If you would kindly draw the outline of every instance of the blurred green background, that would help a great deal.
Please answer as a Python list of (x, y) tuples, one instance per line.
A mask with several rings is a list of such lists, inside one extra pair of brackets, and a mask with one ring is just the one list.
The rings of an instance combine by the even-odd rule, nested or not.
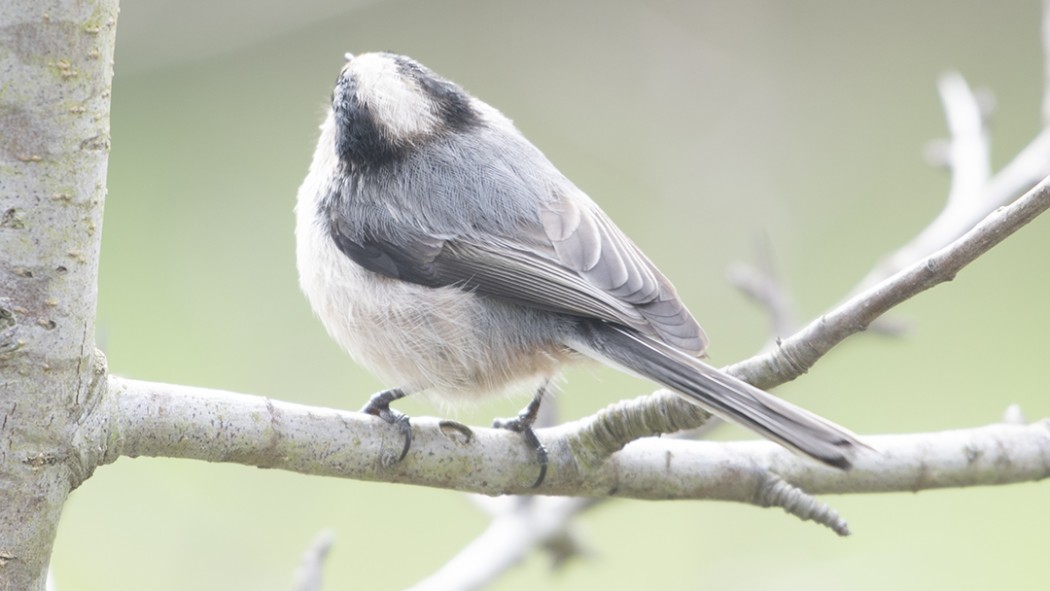
[[(118, 28), (110, 177), (102, 257), (98, 336), (115, 374), (261, 394), (303, 403), (356, 409), (381, 385), (332, 344), (297, 289), (292, 204), (314, 148), (317, 125), (346, 51), (390, 50), (412, 55), (504, 111), (572, 179), (598, 201), (670, 276), (712, 337), (714, 362), (726, 364), (751, 354), (769, 338), (766, 318), (725, 281), (725, 269), (734, 261), (756, 261), (766, 239), (803, 318), (810, 318), (841, 298), (881, 256), (913, 236), (941, 208), (949, 179), (923, 162), (924, 145), (946, 134), (934, 80), (948, 68), (995, 92), (994, 163), (998, 168), (1038, 132), (1042, 75), (1039, 2), (941, 1), (936, 2), (396, 1), (239, 2), (135, 0), (124, 3)], [(432, 572), (483, 529), (486, 519), (459, 493), (175, 460), (125, 459), (102, 469), (71, 497), (61, 524), (53, 565), (60, 590), (288, 589), (301, 552), (317, 531), (330, 527), (337, 537), (326, 571), (328, 589), (400, 589)], [(1045, 576), (1048, 484), (826, 498), (849, 519), (854, 535), (846, 540), (775, 510), (709, 502), (610, 502), (575, 523), (589, 552), (555, 573), (538, 553), (493, 585), (492, 589), (848, 589), (1031, 588)], [(928, 431), (993, 423), (1015, 401), (1034, 419), (1050, 413), (1042, 367), (1047, 356), (1050, 219), (1025, 229), (949, 283), (901, 307), (893, 316), (912, 326), (906, 339), (859, 335), (837, 349), (804, 378), (778, 392), (861, 433)], [(653, 388), (606, 370), (571, 371), (558, 403), (566, 419)], [(482, 426), (518, 410), (523, 399), (456, 411), (455, 418)], [(399, 406), (411, 415), (443, 411), (411, 399)], [(734, 426), (719, 437), (751, 437)]]

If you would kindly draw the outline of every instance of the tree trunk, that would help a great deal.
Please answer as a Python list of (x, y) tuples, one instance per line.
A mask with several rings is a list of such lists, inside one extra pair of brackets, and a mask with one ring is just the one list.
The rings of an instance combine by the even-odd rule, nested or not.
[(70, 491), (83, 481), (96, 461), (77, 445), (80, 423), (105, 388), (103, 357), (95, 351), (94, 340), (98, 260), (109, 148), (110, 92), (118, 0), (71, 1), (6, 0), (0, 4), (0, 188), (0, 474), (0, 589), (43, 589), (61, 509)]

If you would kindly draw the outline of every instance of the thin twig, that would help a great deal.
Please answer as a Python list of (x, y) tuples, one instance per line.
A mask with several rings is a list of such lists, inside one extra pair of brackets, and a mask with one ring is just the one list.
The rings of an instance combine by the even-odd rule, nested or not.
[(295, 576), (293, 591), (318, 591), (322, 590), (323, 569), (326, 557), (334, 541), (334, 535), (329, 531), (322, 531), (314, 538), (302, 557)]
[(779, 277), (773, 257), (773, 250), (767, 238), (762, 241), (759, 251), (759, 262), (756, 266), (740, 263), (732, 264), (727, 272), (727, 278), (731, 284), (755, 302), (765, 311), (770, 323), (770, 333), (776, 337), (793, 333), (797, 328), (793, 304), (790, 294)]
[[(564, 536), (569, 519), (594, 504), (594, 499), (552, 497), (533, 497), (532, 502), (511, 511), (501, 511), (483, 532), (437, 571), (410, 589), (414, 591), (469, 591), (483, 588), (499, 575), (520, 562), (535, 547)], [(524, 500), (518, 496), (505, 499), (511, 502)]]

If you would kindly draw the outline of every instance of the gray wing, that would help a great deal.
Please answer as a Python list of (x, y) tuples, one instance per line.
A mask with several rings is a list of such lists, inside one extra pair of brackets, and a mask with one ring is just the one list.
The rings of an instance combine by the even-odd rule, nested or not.
[(634, 328), (685, 351), (700, 355), (708, 345), (706, 335), (684, 305), (670, 282), (626, 235), (616, 226), (600, 208), (574, 186), (566, 194), (557, 196), (540, 214), (543, 231), (555, 255), (551, 261), (558, 270), (555, 274), (581, 277), (586, 283), (585, 293), (601, 294), (619, 303), (641, 317), (642, 325)]
[(423, 232), (383, 236), (381, 232), (356, 232), (337, 211), (330, 211), (329, 230), (340, 250), (363, 267), (388, 276), (433, 287), (455, 285), (478, 293), (552, 311), (621, 324), (697, 356), (703, 352), (707, 343), (705, 334), (681, 301), (672, 285), (641, 252), (588, 197), (566, 181), (567, 188), (551, 195), (532, 222), (515, 224), (514, 230), (480, 238), (474, 233), (439, 235)]

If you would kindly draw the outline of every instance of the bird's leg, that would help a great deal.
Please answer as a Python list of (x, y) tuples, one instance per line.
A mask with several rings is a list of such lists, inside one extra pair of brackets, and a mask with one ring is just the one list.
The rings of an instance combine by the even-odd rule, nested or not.
[(550, 380), (546, 380), (537, 390), (529, 404), (515, 417), (507, 419), (495, 419), (492, 423), (494, 428), (506, 429), (521, 434), (527, 446), (535, 452), (540, 466), (539, 476), (533, 484), (531, 488), (538, 488), (543, 482), (547, 473), (548, 461), (548, 451), (538, 439), (533, 429), (533, 425), (536, 421), (542, 399), (550, 384)]
[(391, 403), (407, 396), (408, 392), (401, 388), (394, 388), (375, 393), (360, 412), (376, 416), (388, 423), (397, 426), (404, 439), (404, 446), (399, 456), (391, 464), (399, 462), (406, 456), (411, 446), (413, 437), (409, 417), (403, 413), (390, 408)]

